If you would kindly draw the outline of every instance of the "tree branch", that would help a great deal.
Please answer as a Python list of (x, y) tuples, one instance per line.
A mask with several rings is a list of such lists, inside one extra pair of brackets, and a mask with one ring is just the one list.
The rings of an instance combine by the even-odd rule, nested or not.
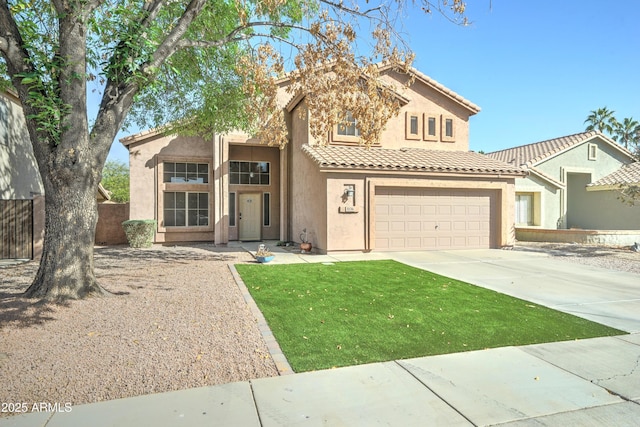
[(298, 45), (292, 43), (283, 38), (269, 34), (264, 33), (246, 34), (239, 34), (243, 31), (255, 27), (269, 27), (295, 29), (307, 32), (311, 31), (307, 28), (299, 25), (268, 21), (255, 21), (239, 26), (234, 29), (225, 36), (219, 39), (210, 41), (198, 40), (181, 40), (176, 46), (177, 49), (183, 49), (191, 47), (208, 48), (221, 46), (228, 43), (246, 40), (251, 38), (262, 37), (270, 38), (284, 42), (290, 45), (298, 47)]
[(353, 8), (347, 7), (342, 3), (337, 3), (327, 0), (320, 0), (320, 2), (325, 4), (335, 9), (337, 9), (347, 13), (362, 17), (366, 17), (369, 18), (371, 13), (383, 10), (382, 9), (382, 6), (371, 8), (364, 11), (360, 11)]

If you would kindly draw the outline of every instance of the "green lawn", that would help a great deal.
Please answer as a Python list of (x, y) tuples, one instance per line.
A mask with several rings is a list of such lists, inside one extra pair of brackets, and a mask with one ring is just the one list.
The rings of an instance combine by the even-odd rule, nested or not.
[(315, 264), (269, 265), (236, 265), (237, 269), (263, 314), (294, 371), (298, 372), (358, 364), (489, 348), (625, 334), (624, 332), (499, 293), (392, 261), (370, 261), (366, 262), (342, 262), (331, 265)]

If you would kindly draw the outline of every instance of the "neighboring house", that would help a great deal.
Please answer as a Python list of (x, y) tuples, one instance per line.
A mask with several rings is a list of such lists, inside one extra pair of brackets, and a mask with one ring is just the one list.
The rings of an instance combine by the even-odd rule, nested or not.
[[(276, 240), (300, 242), (302, 232), (319, 252), (345, 251), (450, 249), (455, 248), (493, 248), (514, 244), (513, 203), (515, 179), (527, 173), (521, 169), (468, 150), (469, 117), (479, 112), (479, 107), (413, 68), (414, 84), (397, 94), (403, 105), (400, 114), (389, 121), (379, 143), (370, 149), (358, 145), (357, 124), (334, 129), (325, 141), (314, 140), (309, 132), (308, 109), (303, 95), (289, 96), (281, 102), (289, 124), (290, 142), (283, 150), (239, 134), (217, 135), (211, 139), (164, 135), (153, 130), (121, 139), (130, 152), (130, 214), (132, 219), (157, 219), (156, 242), (209, 241), (221, 244), (236, 240)], [(386, 68), (380, 77), (390, 84), (406, 81), (407, 76)]]
[(528, 169), (530, 175), (516, 179), (516, 228), (607, 230), (640, 230), (640, 206), (633, 207), (620, 201), (619, 184), (640, 182), (640, 168), (630, 152), (601, 133), (592, 131), (562, 137), (494, 152), (486, 154), (493, 159)]
[[(0, 258), (35, 258), (40, 255), (44, 236), (44, 189), (30, 141), (22, 108), (19, 99), (12, 92), (0, 92), (0, 209)], [(97, 202), (107, 201), (110, 197), (107, 191), (100, 185), (97, 192)]]

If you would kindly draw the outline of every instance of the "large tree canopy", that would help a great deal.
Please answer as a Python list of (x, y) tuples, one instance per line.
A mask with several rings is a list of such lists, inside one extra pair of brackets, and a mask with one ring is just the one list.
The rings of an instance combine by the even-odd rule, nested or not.
[[(50, 299), (78, 298), (105, 292), (96, 282), (93, 270), (93, 243), (97, 214), (95, 194), (109, 149), (128, 116), (142, 127), (171, 123), (173, 131), (204, 135), (236, 129), (248, 130), (268, 143), (285, 144), (284, 123), (276, 108), (276, 83), (288, 67), (291, 87), (308, 91), (309, 108), (314, 109), (311, 131), (318, 136), (344, 118), (338, 114), (337, 105), (346, 106), (355, 118), (368, 127), (361, 129), (364, 144), (376, 140), (387, 119), (398, 111), (394, 100), (376, 78), (377, 62), (407, 66), (413, 58), (394, 31), (394, 25), (408, 9), (440, 12), (455, 21), (464, 22), (465, 3), (461, 0), (375, 1), (285, 0), (0, 0), (0, 79), (16, 91), (22, 103), (33, 148), (45, 190), (46, 204), (45, 242), (39, 270), (26, 296)], [(88, 117), (87, 90), (97, 91), (102, 96), (95, 117)], [(329, 65), (333, 79), (326, 78)]]

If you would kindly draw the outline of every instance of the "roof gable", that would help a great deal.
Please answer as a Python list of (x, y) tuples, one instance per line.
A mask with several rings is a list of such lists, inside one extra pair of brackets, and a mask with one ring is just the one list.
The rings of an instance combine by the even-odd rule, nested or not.
[[(476, 114), (481, 111), (480, 107), (423, 73), (412, 67), (409, 70), (410, 76), (415, 78), (419, 82), (429, 87), (438, 93), (456, 103), (468, 111), (472, 115)], [(304, 99), (304, 94), (298, 92), (291, 96), (285, 107), (289, 113)], [(396, 90), (393, 90), (393, 94), (403, 104), (408, 104), (410, 100)], [(394, 69), (393, 65), (388, 64), (379, 66), (379, 70), (380, 74), (388, 73)], [(286, 79), (282, 79), (278, 82), (283, 86)]]
[[(468, 110), (471, 116), (482, 111), (480, 107), (460, 95), (454, 91), (446, 87), (437, 81), (413, 67), (412, 66), (409, 70), (410, 75), (418, 81), (458, 104)], [(381, 73), (389, 71), (393, 68), (391, 65), (386, 65), (379, 68)]]
[(493, 152), (486, 154), (491, 158), (519, 166), (524, 166), (531, 167), (556, 156), (578, 145), (589, 142), (597, 138), (633, 160), (633, 156), (629, 151), (601, 133), (597, 131), (589, 131), (552, 139)]

